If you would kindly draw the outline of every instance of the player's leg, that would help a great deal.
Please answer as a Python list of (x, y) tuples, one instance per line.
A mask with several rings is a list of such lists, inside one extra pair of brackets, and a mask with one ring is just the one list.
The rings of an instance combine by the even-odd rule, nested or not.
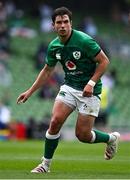
[(78, 116), (77, 122), (76, 125), (76, 135), (79, 140), (83, 142), (90, 143), (108, 142), (109, 140), (109, 135), (106, 133), (100, 131), (94, 130), (92, 130), (95, 119), (95, 117), (91, 115), (88, 115), (79, 113)]
[(110, 134), (97, 130), (92, 130), (92, 129), (94, 122), (95, 118), (94, 116), (81, 114), (79, 112), (78, 119), (76, 125), (76, 135), (78, 139), (82, 142), (91, 143), (101, 143), (103, 142), (107, 144), (107, 145), (104, 156), (106, 160), (109, 160), (113, 158), (117, 151), (119, 139), (120, 138), (120, 134), (118, 132), (114, 132)]
[(98, 97), (94, 96), (93, 96), (90, 98), (82, 98), (82, 96), (80, 96), (80, 101), (78, 101), (78, 107), (79, 113), (76, 126), (76, 135), (80, 141), (84, 142), (93, 143), (99, 143), (103, 142), (108, 144), (107, 145), (105, 152), (105, 159), (111, 159), (115, 154), (117, 150), (117, 147), (119, 139), (119, 133), (113, 133), (109, 134), (98, 130), (94, 130), (92, 129), (94, 124), (95, 119), (98, 115), (99, 110), (100, 106), (100, 101)]
[(69, 115), (72, 113), (73, 109), (73, 108), (67, 105), (63, 102), (59, 100), (56, 100), (54, 104), (53, 110), (52, 113), (52, 117), (50, 123), (49, 128), (46, 133), (45, 143), (44, 156), (42, 159), (42, 163), (32, 170), (31, 172), (35, 173), (39, 173), (48, 172), (50, 167), (53, 155), (57, 147), (60, 135), (60, 130), (63, 124)]

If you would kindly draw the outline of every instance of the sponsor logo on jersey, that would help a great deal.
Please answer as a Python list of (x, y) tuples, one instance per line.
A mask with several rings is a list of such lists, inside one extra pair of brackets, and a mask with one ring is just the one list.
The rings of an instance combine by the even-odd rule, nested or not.
[(56, 59), (61, 60), (61, 54), (60, 53), (56, 53)]
[(75, 51), (73, 52), (73, 56), (76, 60), (80, 59), (81, 56), (81, 52), (79, 51)]
[(74, 71), (73, 72), (71, 71), (66, 73), (68, 74), (66, 75), (79, 75), (84, 73), (81, 71), (76, 71), (78, 72)]
[(70, 61), (68, 61), (65, 63), (66, 67), (70, 70), (75, 70), (76, 69), (76, 65), (73, 63), (75, 62), (73, 62), (69, 60)]

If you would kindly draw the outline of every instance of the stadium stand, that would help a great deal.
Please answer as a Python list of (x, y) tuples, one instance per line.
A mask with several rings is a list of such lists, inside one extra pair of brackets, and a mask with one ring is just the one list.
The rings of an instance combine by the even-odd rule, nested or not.
[[(15, 37), (12, 38), (11, 43), (12, 54), (9, 62), (9, 66), (11, 70), (13, 78), (13, 82), (10, 88), (6, 92), (9, 91), (10, 95), (10, 103), (12, 114), (12, 120), (28, 122), (27, 121), (31, 116), (40, 121), (46, 114), (51, 113), (53, 103), (54, 99), (46, 99), (44, 100), (39, 98), (38, 92), (34, 94), (32, 98), (23, 105), (16, 105), (16, 99), (20, 93), (27, 89), (32, 83), (36, 77), (38, 73), (35, 67), (35, 61), (33, 57), (36, 51), (38, 46), (41, 42), (41, 39), (44, 39), (44, 42), (47, 43), (53, 38), (53, 33), (48, 35), (43, 33), (37, 37), (30, 39)], [(124, 59), (120, 56), (113, 55), (111, 58), (111, 69), (115, 68), (117, 72), (119, 82), (114, 89), (112, 93), (113, 95), (113, 106), (111, 107), (111, 111), (109, 120), (109, 124), (110, 128), (123, 128), (127, 129), (130, 127), (130, 123), (129, 119), (130, 115), (130, 101), (129, 103), (130, 95), (129, 90), (130, 82), (129, 77), (130, 61)], [(66, 125), (72, 128), (76, 116), (74, 112), (70, 117), (70, 121), (67, 121)], [(0, 96), (1, 98), (5, 92), (5, 90), (5, 89), (1, 87)], [(108, 37), (111, 35), (109, 33)]]

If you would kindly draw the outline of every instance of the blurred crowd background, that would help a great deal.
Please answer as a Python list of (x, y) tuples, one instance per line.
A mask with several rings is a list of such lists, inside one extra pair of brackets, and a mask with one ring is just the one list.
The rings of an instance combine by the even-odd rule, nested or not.
[[(73, 13), (73, 28), (83, 31), (92, 36), (97, 41), (108, 56), (111, 62), (108, 70), (102, 78), (103, 84), (103, 90), (100, 114), (95, 123), (95, 128), (96, 128), (108, 131), (119, 130), (122, 134), (122, 140), (130, 140), (130, 92), (129, 94), (130, 86), (130, 11), (130, 0), (100, 0), (96, 1), (92, 0), (81, 1), (77, 0), (58, 0), (54, 1), (48, 0), (31, 0), (27, 1), (23, 0), (6, 0), (0, 1), (0, 140), (15, 139), (21, 140), (28, 139), (43, 139), (48, 126), (51, 114), (51, 110), (53, 105), (54, 99), (64, 78), (64, 75), (60, 65), (58, 64), (53, 75), (48, 82), (23, 105), (17, 105), (16, 100), (19, 94), (31, 86), (39, 72), (44, 67), (47, 45), (56, 36), (52, 29), (51, 20), (51, 15), (54, 9), (61, 6), (67, 6)], [(76, 113), (73, 113), (68, 119), (63, 128), (62, 135), (63, 139), (73, 139), (74, 137), (73, 129), (76, 121)]]

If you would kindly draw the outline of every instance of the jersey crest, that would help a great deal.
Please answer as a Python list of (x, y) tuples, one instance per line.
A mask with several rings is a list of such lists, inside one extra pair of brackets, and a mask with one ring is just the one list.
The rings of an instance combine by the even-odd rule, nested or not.
[(73, 52), (73, 56), (76, 60), (80, 59), (81, 56), (81, 52), (79, 51), (75, 51)]

